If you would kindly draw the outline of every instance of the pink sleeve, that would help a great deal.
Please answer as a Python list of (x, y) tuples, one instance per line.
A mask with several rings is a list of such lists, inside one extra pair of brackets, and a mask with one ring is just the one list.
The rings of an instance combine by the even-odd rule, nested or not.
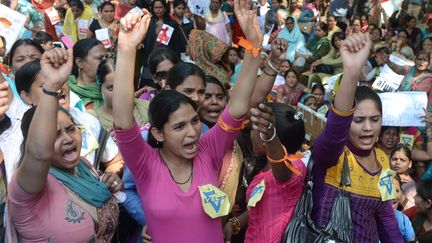
[[(233, 146), (234, 141), (238, 133), (239, 132), (228, 132), (222, 129), (217, 122), (200, 140), (200, 149), (209, 154), (210, 158), (212, 158), (211, 162), (213, 167), (218, 171), (222, 165), (222, 160), (226, 152), (229, 148)], [(233, 118), (229, 113), (227, 106), (221, 115), (221, 119), (228, 125), (234, 128), (240, 127), (244, 119), (243, 118), (238, 120)]]
[(9, 209), (11, 213), (11, 216), (14, 215), (14, 221), (19, 222), (24, 222), (28, 220), (33, 214), (34, 207), (35, 207), (43, 195), (46, 191), (47, 187), (45, 186), (41, 192), (35, 193), (28, 193), (23, 190), (18, 184), (16, 178), (16, 174), (14, 174), (8, 186), (8, 199)]
[(139, 178), (139, 181), (144, 181), (148, 174), (148, 171), (152, 169), (154, 164), (158, 159), (158, 150), (153, 148), (145, 142), (143, 138), (139, 127), (135, 121), (134, 126), (129, 129), (125, 130), (118, 129), (114, 127), (115, 135), (117, 142), (119, 148), (124, 161), (132, 173), (134, 178)]

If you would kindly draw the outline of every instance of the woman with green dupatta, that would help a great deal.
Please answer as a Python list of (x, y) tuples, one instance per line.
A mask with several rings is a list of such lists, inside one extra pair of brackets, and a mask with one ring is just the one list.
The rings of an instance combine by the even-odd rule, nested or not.
[[(101, 42), (95, 38), (89, 38), (78, 41), (74, 46), (73, 49), (74, 64), (73, 62), (73, 75), (70, 76), (68, 81), (71, 91), (78, 95), (87, 110), (97, 110), (103, 105), (103, 101), (99, 87), (96, 82), (96, 76), (97, 68), (101, 61), (105, 59), (107, 55), (107, 51)], [(78, 101), (71, 100), (71, 106), (75, 106)]]

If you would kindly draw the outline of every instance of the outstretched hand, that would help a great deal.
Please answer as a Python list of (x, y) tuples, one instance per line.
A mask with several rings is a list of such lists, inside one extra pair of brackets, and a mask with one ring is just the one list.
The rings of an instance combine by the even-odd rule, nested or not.
[(270, 57), (271, 61), (278, 64), (282, 62), (285, 58), (289, 43), (284, 39), (280, 38), (277, 38), (273, 40), (271, 44), (271, 50)]
[(251, 8), (248, 0), (235, 0), (234, 5), (234, 9), (235, 15), (243, 32), (245, 35), (247, 40), (252, 43), (256, 47), (261, 47), (263, 42), (263, 37), (258, 20), (257, 10), (254, 4)]
[(120, 20), (121, 27), (118, 38), (118, 45), (120, 49), (128, 48), (132, 48), (136, 49), (138, 46), (144, 39), (147, 33), (148, 28), (150, 23), (151, 17), (150, 13), (146, 9), (142, 9), (144, 13), (142, 17), (139, 13), (129, 13)]
[(369, 33), (356, 33), (344, 40), (342, 45), (340, 48), (340, 53), (344, 69), (350, 72), (358, 70), (359, 75), (362, 69), (362, 68), (366, 61), (369, 56), (370, 51), (372, 44), (372, 42), (370, 38)]
[(60, 48), (55, 48), (45, 52), (42, 56), (40, 62), (41, 66), (41, 70), (39, 75), (41, 79), (45, 81), (44, 85), (49, 85), (57, 88), (61, 88), (68, 79), (72, 71), (73, 61), (73, 56), (72, 49), (68, 49), (68, 50)]

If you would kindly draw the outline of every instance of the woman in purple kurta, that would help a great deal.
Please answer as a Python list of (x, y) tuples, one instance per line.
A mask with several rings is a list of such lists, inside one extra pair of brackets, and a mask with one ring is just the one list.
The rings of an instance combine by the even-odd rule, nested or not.
[[(361, 71), (361, 67), (368, 55), (371, 43), (368, 34), (356, 34), (346, 40), (340, 50), (344, 66), (344, 71), (340, 87), (328, 116), (327, 125), (323, 132), (316, 141), (313, 154), (315, 163), (314, 170), (314, 188), (313, 193), (314, 199), (313, 218), (318, 225), (325, 225), (330, 221), (334, 201), (339, 196), (341, 174), (345, 153), (347, 157), (350, 170), (351, 185), (344, 189), (350, 193), (351, 210), (353, 226), (353, 241), (358, 242), (403, 242), (392, 207), (391, 194), (386, 190), (380, 191), (378, 186), (382, 185), (391, 188), (392, 181), (388, 184), (384, 177), (389, 171), (389, 159), (381, 149), (374, 149), (374, 144), (378, 138), (381, 127), (382, 109), (381, 101), (376, 93), (367, 87), (356, 87)], [(355, 107), (354, 96), (357, 103)]]

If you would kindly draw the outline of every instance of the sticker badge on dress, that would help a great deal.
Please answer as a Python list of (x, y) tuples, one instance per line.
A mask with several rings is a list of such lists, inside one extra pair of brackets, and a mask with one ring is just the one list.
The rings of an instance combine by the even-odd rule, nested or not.
[(208, 215), (212, 218), (216, 218), (228, 215), (230, 207), (230, 204), (227, 195), (222, 191), (216, 187), (211, 184), (207, 184), (198, 187), (200, 192), (200, 194), (202, 201), (202, 205), (205, 212)]
[(395, 177), (396, 173), (392, 170), (388, 168), (385, 168), (381, 173), (378, 180), (378, 189), (379, 189), (382, 201), (386, 201), (395, 199), (396, 197), (396, 189), (393, 184), (393, 178)]
[(248, 202), (247, 207), (255, 207), (257, 203), (261, 200), (265, 190), (265, 183), (263, 178), (260, 183), (255, 186), (251, 194)]
[(172, 36), (173, 32), (174, 32), (174, 28), (166, 24), (163, 24), (161, 30), (158, 35), (157, 38), (157, 43), (163, 44), (164, 45), (168, 45)]
[(399, 142), (400, 144), (404, 144), (411, 148), (413, 147), (414, 143), (414, 136), (412, 135), (406, 134), (402, 134), (400, 136), (400, 140)]
[(52, 25), (55, 25), (60, 22), (60, 18), (58, 13), (56, 9), (53, 7), (49, 7), (51, 8), (46, 9), (45, 12), (49, 18)]
[(103, 28), (95, 31), (96, 40), (97, 38), (104, 46), (104, 47), (108, 49), (112, 47), (111, 43), (110, 34), (110, 30), (107, 28)]
[(84, 157), (90, 153), (95, 150), (99, 147), (97, 140), (94, 135), (89, 132), (84, 126), (80, 126), (81, 131), (82, 135), (82, 144), (80, 156)]
[(77, 24), (78, 22), (78, 34), (79, 36), (84, 38), (86, 35), (88, 30), (89, 24), (89, 20), (82, 19), (78, 19)]

